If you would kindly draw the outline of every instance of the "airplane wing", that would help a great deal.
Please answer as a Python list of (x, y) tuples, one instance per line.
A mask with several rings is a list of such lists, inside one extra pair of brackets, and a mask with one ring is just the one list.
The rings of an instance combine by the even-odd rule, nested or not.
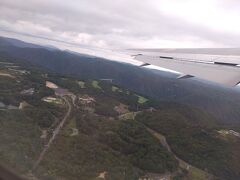
[(136, 60), (143, 62), (142, 66), (153, 65), (175, 71), (180, 72), (182, 75), (179, 76), (179, 78), (185, 78), (196, 77), (211, 81), (222, 84), (230, 86), (234, 86), (239, 84), (240, 80), (240, 56), (227, 56), (217, 55), (195, 54), (168, 53), (149, 52), (143, 51), (137, 51), (137, 54), (133, 55)]

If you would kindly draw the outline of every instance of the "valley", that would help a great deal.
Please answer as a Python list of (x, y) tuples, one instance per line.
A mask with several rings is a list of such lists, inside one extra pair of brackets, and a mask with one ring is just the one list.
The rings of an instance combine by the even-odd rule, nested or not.
[[(5, 105), (0, 110), (0, 163), (13, 170), (25, 178), (30, 179), (84, 179), (112, 179), (116, 180), (129, 179), (160, 179), (158, 178), (191, 180), (198, 179), (239, 179), (240, 158), (238, 154), (240, 147), (240, 139), (225, 132), (238, 132), (238, 125), (233, 131), (231, 126), (222, 125), (211, 115), (197, 108), (181, 104), (154, 100), (143, 95), (107, 81), (101, 81), (97, 79), (83, 79), (52, 73), (36, 66), (30, 65), (9, 57), (0, 59), (0, 69), (11, 76), (0, 76), (1, 92), (0, 102)], [(11, 63), (16, 66), (18, 71), (9, 70), (6, 63)], [(11, 105), (17, 108), (5, 108)]]

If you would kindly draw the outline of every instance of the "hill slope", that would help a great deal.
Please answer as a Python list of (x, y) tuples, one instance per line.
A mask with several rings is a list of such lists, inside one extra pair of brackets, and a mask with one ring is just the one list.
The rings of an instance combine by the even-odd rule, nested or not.
[[(1, 164), (13, 169), (26, 178), (55, 179), (98, 179), (104, 177), (108, 179), (135, 179), (151, 177), (158, 178), (171, 177), (188, 180), (197, 179), (239, 179), (240, 159), (239, 155), (240, 139), (232, 134), (227, 134), (231, 126), (222, 126), (217, 119), (197, 108), (174, 103), (159, 102), (114, 84), (90, 79), (86, 80), (53, 74), (19, 61), (4, 58), (0, 58), (0, 83), (1, 87), (0, 128), (0, 135), (1, 139), (0, 150)], [(165, 136), (167, 142), (162, 142), (159, 136)], [(240, 126), (235, 126), (235, 131), (239, 132)], [(182, 165), (184, 161), (186, 165)]]
[(95, 79), (108, 78), (113, 79), (115, 83), (126, 88), (156, 99), (165, 101), (178, 102), (183, 104), (192, 105), (202, 109), (214, 115), (220, 122), (230, 124), (239, 124), (240, 110), (239, 112), (240, 104), (240, 93), (231, 88), (226, 88), (208, 83), (203, 82), (196, 79), (188, 80), (176, 80), (175, 75), (159, 71), (151, 70), (134, 66), (129, 64), (125, 64), (87, 56), (72, 54), (68, 52), (56, 50), (57, 51), (52, 51), (42, 48), (31, 48), (27, 47), (21, 48), (0, 39), (0, 43), (5, 44), (5, 46), (0, 46), (0, 53), (2, 57), (9, 56), (20, 59), (45, 68), (51, 71), (65, 75), (70, 75), (74, 77), (79, 77), (83, 79)]

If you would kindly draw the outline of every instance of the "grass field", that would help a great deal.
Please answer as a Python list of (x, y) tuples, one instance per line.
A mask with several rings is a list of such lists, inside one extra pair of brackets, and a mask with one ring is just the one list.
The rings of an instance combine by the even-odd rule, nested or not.
[(112, 91), (114, 92), (116, 92), (120, 89), (118, 87), (114, 86), (112, 86)]
[(85, 86), (85, 82), (81, 81), (77, 81), (77, 82), (81, 89), (82, 88), (87, 88)]
[(95, 80), (92, 81), (92, 86), (97, 89), (103, 89), (99, 86), (99, 82)]
[(130, 113), (123, 114), (119, 116), (119, 119), (122, 120), (134, 120), (136, 115), (136, 112), (128, 112)]
[(188, 175), (189, 179), (194, 180), (204, 180), (208, 179), (209, 175), (205, 172), (199, 169), (194, 167), (190, 167)]
[(139, 104), (143, 104), (149, 100), (144, 97), (139, 95), (135, 95), (138, 97), (138, 102)]

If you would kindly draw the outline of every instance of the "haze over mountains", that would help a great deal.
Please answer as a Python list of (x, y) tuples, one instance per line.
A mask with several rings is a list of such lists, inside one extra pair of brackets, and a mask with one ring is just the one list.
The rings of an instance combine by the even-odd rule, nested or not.
[[(0, 40), (0, 53), (1, 57), (10, 56), (42, 67), (46, 69), (60, 74), (69, 75), (84, 79), (99, 79), (108, 78), (113, 79), (113, 82), (138, 93), (160, 100), (176, 102), (197, 107), (206, 111), (214, 115), (217, 120), (223, 123), (232, 124), (240, 124), (239, 116), (240, 118), (240, 94), (236, 89), (232, 88), (223, 87), (206, 82), (201, 81), (195, 78), (186, 80), (177, 80), (175, 74), (142, 68), (128, 64), (105, 60), (101, 58), (75, 54), (70, 52), (60, 50), (36, 45), (12, 39), (2, 38)], [(233, 52), (237, 53), (237, 49), (229, 49), (229, 53)], [(180, 52), (184, 51), (185, 52), (191, 50), (174, 50)], [(200, 52), (202, 51), (196, 48), (195, 52)], [(210, 48), (209, 53), (213, 51)]]

